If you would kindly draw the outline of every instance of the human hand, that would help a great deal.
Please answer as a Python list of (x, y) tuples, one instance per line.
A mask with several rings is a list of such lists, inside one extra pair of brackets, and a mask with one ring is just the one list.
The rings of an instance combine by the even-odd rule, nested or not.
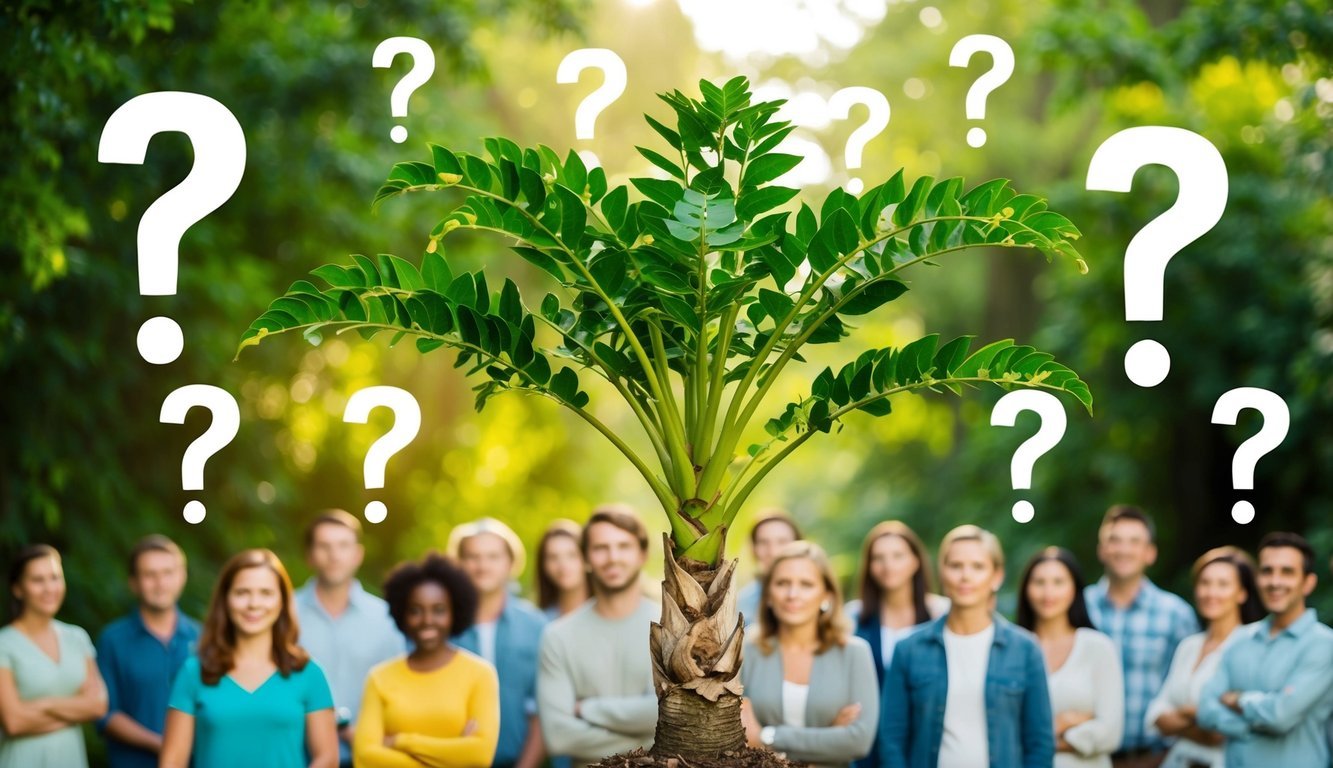
[(1219, 697), (1220, 702), (1237, 713), (1241, 712), (1239, 701), (1240, 699), (1240, 691), (1227, 691)]
[(396, 749), (396, 734), (386, 734), (383, 740), (383, 745), (387, 748), (392, 749)]
[(1055, 719), (1054, 728), (1057, 735), (1063, 735), (1068, 729), (1093, 719), (1093, 714), (1088, 712), (1066, 711), (1057, 714)]
[(478, 728), (478, 723), (474, 720), (468, 720), (465, 725), (461, 735), (465, 737), (471, 736), (475, 734)]
[(861, 712), (861, 704), (858, 702), (854, 702), (841, 708), (836, 715), (832, 724), (833, 727), (843, 727), (848, 726), (856, 722)]

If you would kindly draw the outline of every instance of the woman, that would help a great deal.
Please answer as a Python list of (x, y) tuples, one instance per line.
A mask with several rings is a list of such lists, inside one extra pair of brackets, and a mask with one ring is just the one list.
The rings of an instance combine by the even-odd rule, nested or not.
[(867, 642), (879, 664), (877, 671), (880, 683), (890, 664), (896, 644), (924, 624), (948, 612), (949, 600), (931, 592), (932, 579), (923, 543), (910, 527), (899, 521), (885, 521), (874, 526), (865, 538), (861, 560), (860, 599), (849, 602), (845, 609), (855, 627), (856, 634)]
[(568, 613), (584, 603), (590, 596), (587, 573), (580, 547), (581, 528), (570, 520), (556, 519), (549, 524), (539, 543), (537, 557), (536, 580), (538, 607), (552, 620)]
[(81, 724), (105, 716), (108, 698), (96, 663), (93, 644), (84, 629), (54, 619), (67, 593), (60, 556), (54, 548), (46, 545), (32, 545), (20, 551), (10, 569), (11, 622), (0, 631), (0, 723), (5, 731), (0, 741), (0, 768), (84, 768), (88, 765)]
[(1121, 745), (1124, 721), (1124, 687), (1119, 651), (1111, 639), (1093, 628), (1084, 600), (1085, 581), (1073, 553), (1058, 547), (1049, 547), (1033, 557), (1025, 568), (1020, 586), (1017, 624), (1036, 634), (1046, 663), (1056, 745), (1054, 768), (1111, 768), (1111, 754)]
[[(879, 740), (880, 765), (892, 767), (929, 768), (937, 765), (1000, 766), (1011, 768), (1051, 768), (1055, 749), (1050, 702), (1041, 652), (1033, 638), (992, 611), (992, 602), (1004, 579), (1004, 556), (997, 537), (974, 525), (963, 525), (946, 534), (939, 551), (941, 581), (952, 604), (948, 613), (899, 643), (883, 686)], [(987, 733), (987, 739), (977, 738), (977, 732)]]
[(419, 768), (424, 765), (454, 768), (488, 768), (496, 753), (499, 731), (499, 685), (495, 667), (448, 641), (473, 625), (479, 596), (465, 573), (451, 560), (431, 552), (421, 563), (401, 563), (387, 578), (383, 589), (392, 617), (414, 649), (407, 655), (378, 665), (368, 676), (354, 738), (354, 761), (358, 768)]
[(1215, 672), (1225, 649), (1239, 635), (1236, 631), (1241, 625), (1257, 621), (1265, 615), (1257, 591), (1253, 562), (1246, 553), (1236, 547), (1221, 547), (1209, 551), (1197, 560), (1192, 569), (1196, 608), (1207, 625), (1205, 631), (1182, 639), (1175, 652), (1166, 680), (1146, 711), (1146, 724), (1149, 731), (1177, 737), (1161, 768), (1185, 768), (1190, 765), (1223, 768), (1222, 735), (1200, 728), (1194, 720), (1201, 689)]
[(845, 765), (866, 755), (873, 741), (879, 711), (873, 660), (867, 643), (849, 633), (842, 615), (839, 591), (826, 554), (817, 544), (797, 540), (779, 551), (762, 580), (758, 635), (746, 637), (741, 675), (747, 697), (742, 704), (742, 719), (750, 746), (765, 746), (786, 754), (791, 760), (827, 766)]
[(185, 662), (175, 679), (169, 699), (160, 768), (230, 768), (237, 766), (272, 768), (335, 768), (339, 753), (332, 697), (324, 672), (297, 643), (299, 631), (289, 574), (274, 553), (266, 549), (250, 549), (237, 554), (224, 563), (210, 601), (196, 655)]

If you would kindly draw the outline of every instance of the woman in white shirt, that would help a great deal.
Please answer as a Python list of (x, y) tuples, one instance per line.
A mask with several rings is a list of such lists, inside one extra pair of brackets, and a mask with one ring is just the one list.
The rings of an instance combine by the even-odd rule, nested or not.
[(750, 746), (770, 748), (798, 761), (823, 766), (843, 766), (868, 754), (880, 715), (874, 663), (867, 643), (850, 634), (842, 613), (838, 587), (826, 554), (817, 544), (798, 540), (780, 550), (762, 579), (758, 631), (747, 632), (740, 675), (746, 692), (741, 714)]
[(1253, 561), (1244, 551), (1234, 547), (1221, 547), (1209, 551), (1197, 560), (1192, 569), (1196, 609), (1207, 624), (1206, 631), (1183, 638), (1175, 651), (1167, 677), (1158, 694), (1149, 705), (1145, 718), (1148, 731), (1177, 737), (1161, 768), (1188, 768), (1194, 766), (1225, 767), (1221, 735), (1198, 726), (1194, 718), (1201, 690), (1216, 670), (1225, 648), (1240, 635), (1236, 630), (1243, 625), (1259, 620), (1264, 614), (1256, 586)]
[(1065, 548), (1047, 547), (1032, 558), (1026, 566), (1019, 591), (1017, 623), (1037, 635), (1046, 664), (1056, 740), (1055, 768), (1111, 768), (1111, 755), (1122, 742), (1124, 719), (1124, 686), (1119, 653), (1112, 639), (1094, 629), (1084, 602), (1084, 579), (1075, 556)]

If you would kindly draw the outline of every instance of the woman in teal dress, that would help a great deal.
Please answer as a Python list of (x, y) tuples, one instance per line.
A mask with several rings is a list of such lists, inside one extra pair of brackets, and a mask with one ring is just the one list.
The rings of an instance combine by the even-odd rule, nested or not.
[(102, 717), (108, 708), (105, 688), (94, 658), (94, 647), (87, 633), (81, 628), (54, 619), (65, 597), (66, 588), (59, 553), (48, 545), (32, 545), (19, 553), (9, 572), (13, 620), (0, 631), (0, 722), (4, 732), (0, 739), (0, 768), (84, 768), (88, 766), (81, 724)]
[(332, 697), (324, 672), (297, 643), (299, 629), (293, 603), (291, 582), (280, 560), (268, 549), (251, 549), (234, 556), (224, 565), (213, 593), (195, 657), (186, 661), (175, 679), (169, 701), (160, 766), (166, 768), (336, 768), (339, 753)]

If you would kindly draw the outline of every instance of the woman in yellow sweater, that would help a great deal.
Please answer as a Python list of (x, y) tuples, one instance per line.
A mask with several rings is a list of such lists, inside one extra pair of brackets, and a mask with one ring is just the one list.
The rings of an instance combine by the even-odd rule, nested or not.
[(384, 592), (392, 617), (414, 647), (408, 655), (379, 664), (368, 677), (354, 738), (354, 760), (358, 768), (489, 768), (494, 757), (499, 731), (499, 691), (496, 670), (483, 659), (451, 644), (449, 640), (472, 625), (478, 601), (476, 590), (459, 567), (449, 559), (433, 553), (419, 563), (409, 562), (398, 565), (385, 581)]

